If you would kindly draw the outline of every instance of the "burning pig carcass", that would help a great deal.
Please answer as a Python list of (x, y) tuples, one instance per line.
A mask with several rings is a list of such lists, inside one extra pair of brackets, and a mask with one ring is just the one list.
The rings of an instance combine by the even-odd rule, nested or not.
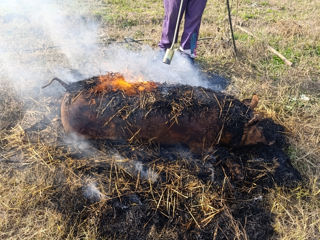
[(174, 85), (140, 81), (129, 83), (120, 73), (109, 73), (104, 75), (69, 84), (65, 83), (59, 79), (52, 79), (58, 81), (65, 87), (66, 92), (61, 105), (61, 115), (62, 123), (66, 133), (74, 133), (88, 139), (97, 139), (122, 140), (130, 142), (140, 142), (164, 144), (183, 144), (189, 146), (192, 151), (199, 152), (209, 149), (218, 144), (230, 146), (241, 146), (261, 143), (270, 145), (274, 143), (274, 134), (264, 127), (270, 125), (271, 119), (256, 120), (253, 109), (257, 102), (257, 97), (253, 97), (252, 101), (246, 104), (229, 95), (201, 87), (194, 87), (186, 85)]

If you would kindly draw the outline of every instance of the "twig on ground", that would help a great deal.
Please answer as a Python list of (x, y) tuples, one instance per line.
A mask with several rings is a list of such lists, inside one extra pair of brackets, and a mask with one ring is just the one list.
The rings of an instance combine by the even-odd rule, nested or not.
[[(269, 45), (267, 43), (267, 48), (268, 50), (276, 55), (284, 61), (288, 66), (292, 66), (294, 64), (290, 61), (284, 56), (279, 52), (273, 48)], [(238, 25), (236, 25), (237, 28), (242, 31), (246, 33), (252, 37), (256, 39), (260, 39), (258, 37), (253, 34), (253, 33), (242, 27)]]

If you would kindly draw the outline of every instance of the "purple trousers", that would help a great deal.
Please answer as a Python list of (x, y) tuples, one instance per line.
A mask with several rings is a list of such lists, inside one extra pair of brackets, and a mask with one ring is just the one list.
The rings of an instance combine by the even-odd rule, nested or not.
[[(184, 30), (181, 39), (181, 48), (191, 55), (193, 58), (195, 55), (195, 51), (197, 44), (202, 15), (206, 5), (207, 0), (182, 0), (183, 2), (181, 17), (179, 21), (180, 22), (184, 12), (185, 14), (185, 19)], [(163, 24), (162, 34), (161, 39), (159, 45), (160, 48), (165, 49), (170, 48), (174, 37), (174, 33), (178, 16), (181, 0), (164, 0), (164, 6), (165, 14)]]

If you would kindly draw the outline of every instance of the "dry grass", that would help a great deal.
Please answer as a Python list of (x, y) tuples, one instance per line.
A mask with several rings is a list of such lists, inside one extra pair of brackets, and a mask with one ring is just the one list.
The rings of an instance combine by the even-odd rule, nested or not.
[[(286, 1), (262, 1), (240, 0), (232, 2), (235, 22), (255, 33), (260, 40), (253, 39), (242, 32), (236, 30), (237, 44), (240, 54), (237, 62), (233, 57), (224, 1), (209, 1), (206, 10), (201, 28), (201, 38), (208, 37), (213, 39), (199, 41), (198, 60), (204, 71), (213, 71), (231, 78), (231, 83), (227, 90), (241, 99), (250, 97), (254, 92), (260, 96), (259, 110), (283, 125), (288, 129), (291, 146), (288, 152), (294, 165), (303, 174), (304, 184), (293, 189), (278, 188), (271, 190), (268, 196), (268, 203), (270, 210), (274, 215), (275, 239), (320, 239), (320, 233), (320, 168), (320, 94), (320, 3), (316, 0)], [(63, 136), (58, 122), (51, 124), (49, 129), (43, 130), (33, 136), (25, 134), (25, 121), (39, 121), (44, 113), (35, 106), (26, 112), (22, 121), (15, 128), (3, 129), (9, 125), (1, 126), (0, 137), (0, 239), (93, 239), (98, 238), (101, 214), (109, 212), (102, 203), (118, 196), (123, 196), (135, 191), (141, 194), (149, 195), (154, 208), (165, 215), (173, 216), (179, 212), (178, 202), (188, 197), (194, 197), (198, 201), (184, 205), (190, 222), (185, 223), (205, 228), (222, 210), (229, 220), (230, 226), (236, 239), (247, 239), (247, 235), (240, 223), (233, 219), (221, 196), (216, 192), (209, 192), (209, 188), (195, 178), (186, 167), (173, 164), (169, 166), (149, 164), (149, 167), (159, 174), (166, 171), (168, 183), (155, 189), (150, 182), (132, 177), (133, 173), (119, 159), (97, 152), (92, 156), (72, 157), (76, 150), (55, 145), (57, 139)], [(161, 1), (88, 0), (93, 13), (106, 25), (107, 34), (102, 31), (102, 40), (109, 38), (120, 39), (127, 37), (147, 40), (143, 41), (155, 48), (160, 35), (163, 10)], [(95, 183), (105, 197), (100, 202), (82, 206), (83, 200), (79, 191), (88, 183)], [(1, 110), (1, 119), (19, 119), (20, 112), (12, 114), (12, 106), (22, 107), (15, 102), (13, 91), (10, 98), (5, 97), (8, 108)], [(268, 43), (295, 64), (290, 68), (265, 48)], [(94, 175), (87, 174), (82, 169), (87, 166), (93, 168), (100, 165), (102, 161), (110, 166), (103, 173)], [(165, 239), (173, 239), (177, 237), (170, 232), (157, 232), (151, 227), (150, 235)], [(7, 88), (0, 88), (0, 97), (8, 93)], [(40, 104), (46, 104), (47, 99), (41, 99)], [(107, 177), (100, 177), (107, 172)]]

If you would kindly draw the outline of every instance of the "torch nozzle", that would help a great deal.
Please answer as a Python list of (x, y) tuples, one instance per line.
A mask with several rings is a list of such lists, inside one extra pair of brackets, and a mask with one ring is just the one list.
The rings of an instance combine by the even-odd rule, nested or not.
[(168, 66), (171, 62), (174, 54), (174, 50), (172, 48), (168, 48), (170, 49), (167, 49), (163, 59), (163, 63), (168, 64)]

